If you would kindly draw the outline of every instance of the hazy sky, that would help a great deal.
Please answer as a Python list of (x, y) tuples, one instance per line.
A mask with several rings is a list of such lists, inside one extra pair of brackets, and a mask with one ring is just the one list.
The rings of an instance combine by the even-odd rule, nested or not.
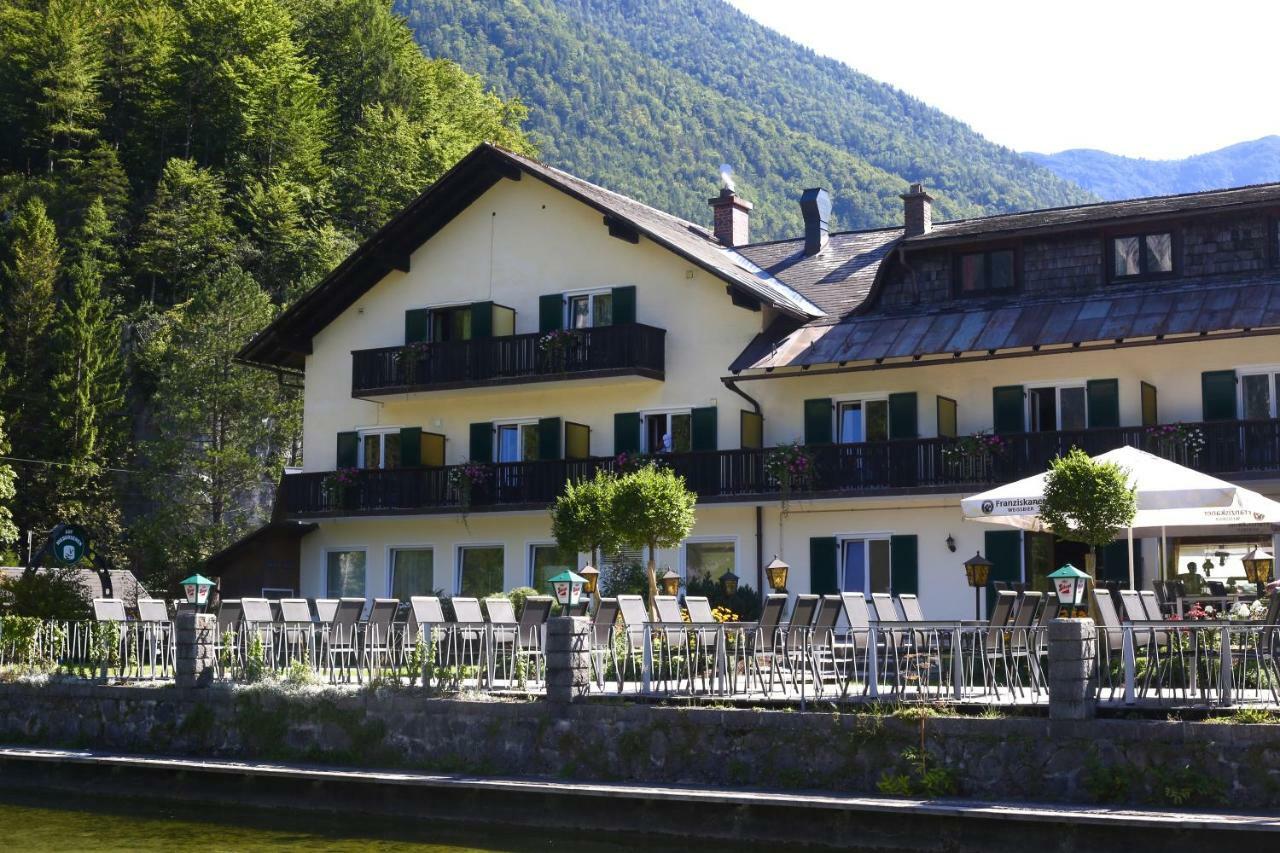
[(1274, 0), (1200, 2), (1136, 0), (1021, 0), (889, 0), (729, 0), (757, 20), (818, 51), (903, 90), (965, 122), (990, 139), (1016, 149), (1049, 152), (1078, 147), (1098, 148), (1130, 156), (1173, 159), (1280, 132), (1280, 102), (1275, 93), (1280, 73), (1276, 44), (1280, 5)]

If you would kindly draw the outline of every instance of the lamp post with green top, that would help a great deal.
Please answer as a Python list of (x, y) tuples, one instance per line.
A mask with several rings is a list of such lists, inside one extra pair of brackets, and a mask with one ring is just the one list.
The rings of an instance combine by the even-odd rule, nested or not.
[(1059, 600), (1059, 613), (1064, 606), (1070, 608), (1069, 612), (1073, 616), (1084, 605), (1086, 592), (1091, 576), (1068, 563), (1046, 576), (1053, 584)]
[(567, 613), (568, 608), (577, 606), (580, 602), (584, 587), (587, 583), (587, 579), (571, 570), (566, 570), (552, 577), (547, 581), (556, 600)]
[(213, 581), (197, 573), (185, 579), (181, 582), (186, 599), (189, 604), (203, 612), (208, 600), (210, 589), (215, 585)]

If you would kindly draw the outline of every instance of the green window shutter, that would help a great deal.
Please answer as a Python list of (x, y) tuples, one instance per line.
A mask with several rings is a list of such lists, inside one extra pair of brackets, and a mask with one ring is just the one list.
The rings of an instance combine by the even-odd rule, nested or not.
[(621, 286), (612, 289), (612, 324), (636, 323), (636, 286)]
[(405, 327), (405, 344), (428, 341), (429, 317), (429, 308), (407, 310), (404, 317)]
[(1021, 385), (1014, 386), (1002, 386), (993, 388), (993, 428), (995, 433), (1020, 433), (1025, 431), (1024, 391)]
[(1221, 420), (1233, 420), (1237, 418), (1236, 397), (1236, 374), (1231, 369), (1222, 371), (1209, 371), (1201, 373), (1202, 387), (1203, 421)]
[(1086, 385), (1088, 427), (1120, 427), (1118, 390), (1118, 379), (1113, 379), (1089, 380)]
[(359, 437), (357, 432), (339, 432), (337, 436), (337, 455), (336, 468), (355, 468), (358, 464), (358, 451)]
[(805, 444), (824, 444), (831, 443), (833, 439), (832, 406), (832, 398), (817, 398), (804, 400), (804, 428)]
[(835, 537), (814, 537), (809, 539), (810, 545), (810, 593), (822, 595), (840, 593), (837, 577), (837, 541)]
[(913, 392), (889, 394), (888, 400), (889, 420), (889, 429), (888, 438), (893, 439), (912, 439), (918, 437), (918, 415), (917, 394)]
[(554, 460), (562, 458), (561, 449), (561, 419), (557, 417), (543, 418), (538, 421), (538, 459), (543, 460)]
[(896, 535), (890, 537), (891, 588), (893, 594), (919, 594), (918, 564), (918, 537), (914, 535)]
[(488, 301), (473, 303), (470, 308), (471, 314), (471, 339), (485, 339), (493, 337), (493, 302)]
[(691, 409), (691, 450), (696, 451), (714, 451), (718, 449), (718, 420), (716, 407), (705, 407)]
[(493, 427), (490, 421), (470, 424), (470, 461), (484, 463), (493, 462)]
[(401, 467), (417, 467), (422, 465), (422, 431), (420, 427), (407, 427), (400, 430), (400, 443)]
[(550, 294), (539, 296), (539, 332), (544, 333), (563, 328), (564, 312), (563, 294)]
[(640, 413), (617, 413), (614, 417), (614, 453), (638, 453), (640, 448)]
[[(1022, 578), (1022, 548), (1020, 531), (988, 531), (984, 533), (985, 556), (993, 564), (989, 573), (989, 581), (1004, 581), (1010, 583), (1020, 582)], [(995, 603), (995, 594), (989, 582), (987, 590), (987, 611), (988, 615)]]

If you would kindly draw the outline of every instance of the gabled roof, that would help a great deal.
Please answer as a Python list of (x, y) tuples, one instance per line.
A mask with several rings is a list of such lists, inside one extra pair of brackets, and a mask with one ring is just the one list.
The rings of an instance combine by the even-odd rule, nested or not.
[(523, 174), (536, 178), (601, 212), (611, 230), (644, 236), (725, 282), (729, 287), (801, 321), (821, 317), (825, 312), (803, 295), (767, 272), (753, 268), (704, 228), (521, 155), (484, 143), (477, 147), (358, 248), (313, 289), (300, 298), (239, 352), (241, 361), (301, 371), (312, 337), (337, 317), (393, 269), (407, 269), (410, 254), (501, 179), (519, 180)]

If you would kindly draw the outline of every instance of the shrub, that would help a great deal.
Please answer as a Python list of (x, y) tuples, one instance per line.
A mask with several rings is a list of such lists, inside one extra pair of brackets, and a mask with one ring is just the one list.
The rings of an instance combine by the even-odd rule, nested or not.
[(758, 620), (761, 610), (761, 604), (758, 594), (751, 586), (740, 584), (734, 595), (726, 596), (720, 582), (709, 577), (697, 576), (689, 579), (686, 584), (685, 595), (706, 596), (713, 608), (722, 607), (735, 612), (741, 621), (753, 622)]
[(87, 592), (79, 579), (79, 571), (72, 568), (49, 568), (25, 571), (20, 576), (0, 579), (0, 614), (32, 617), (45, 620), (76, 621), (91, 618), (91, 607)]

